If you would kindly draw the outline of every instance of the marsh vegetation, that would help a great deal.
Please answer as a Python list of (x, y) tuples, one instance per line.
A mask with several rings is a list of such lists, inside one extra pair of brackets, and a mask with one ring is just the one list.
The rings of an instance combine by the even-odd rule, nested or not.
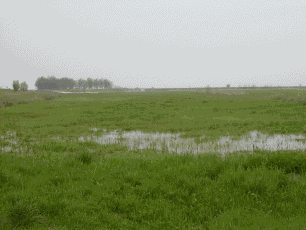
[(52, 91), (38, 92), (17, 92), (0, 89), (0, 204), (0, 229), (194, 229), (306, 229), (306, 174), (305, 137), (306, 91), (300, 90), (240, 91), (218, 90), (191, 92), (162, 92), (158, 91), (131, 93), (97, 90), (98, 94), (64, 94)]

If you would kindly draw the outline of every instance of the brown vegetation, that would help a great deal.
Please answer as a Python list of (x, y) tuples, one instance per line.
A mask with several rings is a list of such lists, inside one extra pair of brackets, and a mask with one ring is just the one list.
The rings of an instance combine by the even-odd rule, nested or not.
[(32, 90), (26, 91), (17, 91), (11, 90), (4, 89), (0, 90), (0, 108), (8, 106), (11, 106), (19, 104), (27, 104), (39, 101), (43, 101), (55, 99), (55, 96), (57, 96), (60, 94), (55, 92), (47, 91), (30, 91)]

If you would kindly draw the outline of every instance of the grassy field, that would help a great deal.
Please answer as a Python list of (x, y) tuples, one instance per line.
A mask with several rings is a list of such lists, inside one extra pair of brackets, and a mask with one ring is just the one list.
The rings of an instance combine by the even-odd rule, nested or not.
[[(232, 152), (224, 155), (217, 152), (210, 152), (194, 155), (189, 152), (182, 154), (171, 153), (166, 149), (131, 149), (121, 143), (102, 145), (93, 140), (78, 141), (80, 137), (100, 136), (115, 130), (122, 132), (139, 131), (152, 134), (158, 133), (181, 134), (180, 138), (192, 138), (199, 144), (215, 141), (222, 136), (230, 136), (235, 140), (254, 130), (269, 135), (279, 134), (286, 135), (306, 135), (306, 90), (237, 91), (215, 90), (196, 92), (155, 92), (123, 93), (119, 91), (102, 91), (98, 94), (62, 94), (55, 92), (15, 92), (11, 90), (0, 90), (0, 229), (306, 229), (306, 160), (305, 149), (283, 149), (276, 151), (261, 150)], [(305, 138), (300, 138), (300, 142), (305, 142)]]

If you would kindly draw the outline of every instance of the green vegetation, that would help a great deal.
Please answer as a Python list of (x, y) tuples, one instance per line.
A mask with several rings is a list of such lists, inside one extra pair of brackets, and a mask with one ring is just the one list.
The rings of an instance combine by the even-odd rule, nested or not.
[(72, 79), (73, 78), (68, 78), (64, 77), (59, 79), (54, 76), (50, 76), (46, 77), (46, 78), (42, 76), (42, 77), (38, 78), (35, 83), (35, 87), (40, 90), (68, 90), (66, 89), (72, 90), (75, 88), (86, 90), (84, 89), (90, 89), (94, 88), (95, 89), (102, 88), (106, 88), (108, 89), (113, 87), (113, 83), (106, 79), (95, 79), (87, 78), (87, 80), (81, 79), (77, 81)]
[[(89, 128), (129, 131), (137, 130), (147, 133), (184, 133), (180, 136), (197, 138), (205, 134), (205, 138), (198, 142), (217, 140), (221, 136), (230, 136), (238, 138), (253, 130), (268, 134), (306, 134), (305, 112), (306, 108), (306, 91), (281, 90), (273, 91), (250, 91), (237, 96), (235, 91), (216, 91), (210, 90), (195, 92), (166, 92), (124, 93), (99, 90), (100, 94), (61, 94), (50, 91), (40, 92), (15, 92), (11, 90), (0, 90), (0, 104), (4, 105), (0, 110), (0, 151), (6, 149), (0, 153), (0, 229), (260, 229), (306, 229), (306, 194), (306, 159), (305, 150), (286, 150), (274, 152), (265, 151), (243, 152), (235, 152), (224, 156), (216, 153), (206, 153), (195, 156), (188, 153), (180, 155), (151, 149), (129, 151), (127, 146), (117, 144), (101, 145), (93, 141), (77, 142), (78, 137), (94, 134)], [(94, 133), (102, 135), (104, 131)]]
[(23, 91), (23, 92), (28, 90), (28, 86), (26, 82), (25, 81), (20, 84), (19, 83), (18, 79), (17, 81), (13, 81), (13, 84), (12, 84), (14, 91), (18, 91), (19, 90)]

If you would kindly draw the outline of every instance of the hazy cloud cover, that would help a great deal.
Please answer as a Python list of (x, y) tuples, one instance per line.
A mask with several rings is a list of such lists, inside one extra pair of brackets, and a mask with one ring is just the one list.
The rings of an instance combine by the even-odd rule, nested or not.
[(37, 77), (52, 75), (59, 78), (66, 77), (75, 79), (98, 78), (108, 79), (118, 86), (132, 88), (171, 87), (204, 87), (208, 85), (215, 87), (225, 87), (227, 83), (232, 86), (255, 85), (261, 86), (266, 85), (283, 86), (306, 85), (306, 13), (306, 1), (274, 0), (238, 0), (227, 1), (217, 0), (157, 0), (153, 1), (143, 0), (31, 0), (23, 1), (12, 0), (0, 2), (0, 86), (12, 88), (12, 80), (26, 81), (32, 90)]

